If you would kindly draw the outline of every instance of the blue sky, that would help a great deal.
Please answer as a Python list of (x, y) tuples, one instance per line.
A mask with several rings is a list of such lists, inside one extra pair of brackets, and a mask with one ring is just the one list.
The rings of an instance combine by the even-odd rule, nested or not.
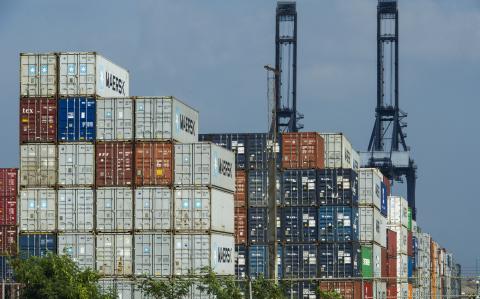
[[(30, 52), (80, 50), (97, 51), (130, 70), (130, 92), (135, 95), (175, 95), (200, 110), (200, 129), (201, 133), (229, 131), (261, 131), (267, 128), (266, 75), (262, 65), (274, 63), (274, 23), (275, 1), (194, 1), (157, 1), (153, 0), (131, 1), (44, 1), (0, 1), (0, 85), (2, 100), (0, 136), (5, 141), (0, 149), (0, 166), (18, 166), (18, 52)], [(480, 140), (478, 136), (478, 122), (480, 74), (480, 2), (473, 0), (454, 1), (442, 0), (400, 1), (400, 107), (408, 113), (407, 143), (411, 146), (418, 166), (417, 199), (419, 225), (449, 250), (467, 267), (474, 264), (480, 244), (477, 221), (480, 202), (477, 189)], [(305, 131), (344, 131), (358, 150), (365, 150), (373, 126), (376, 91), (376, 0), (319, 1), (305, 0), (297, 3), (299, 19), (298, 72), (298, 106), (304, 116)]]

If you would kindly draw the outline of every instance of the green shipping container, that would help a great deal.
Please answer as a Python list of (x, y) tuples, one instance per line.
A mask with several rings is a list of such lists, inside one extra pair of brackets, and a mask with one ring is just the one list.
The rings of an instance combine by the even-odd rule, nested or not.
[(411, 208), (408, 208), (408, 231), (411, 231), (412, 229), (412, 212)]
[(361, 252), (362, 264), (361, 262), (362, 277), (366, 278), (370, 278), (373, 277), (373, 263), (372, 258), (373, 254), (371, 246), (362, 246), (361, 248)]

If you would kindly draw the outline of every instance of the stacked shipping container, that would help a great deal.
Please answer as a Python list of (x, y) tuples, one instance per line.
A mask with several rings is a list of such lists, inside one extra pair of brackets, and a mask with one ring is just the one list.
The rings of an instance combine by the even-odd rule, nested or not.
[(18, 194), (17, 190), (18, 180), (18, 169), (12, 168), (1, 168), (0, 171), (0, 278), (8, 281), (12, 279), (12, 270), (9, 264), (9, 258), (17, 255), (17, 213), (16, 215), (17, 207), (17, 202)]

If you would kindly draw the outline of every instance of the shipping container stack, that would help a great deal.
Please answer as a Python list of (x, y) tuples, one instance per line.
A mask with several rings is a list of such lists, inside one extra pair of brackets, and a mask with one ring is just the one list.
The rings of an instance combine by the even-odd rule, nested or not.
[(13, 278), (9, 259), (13, 257), (17, 256), (17, 206), (18, 192), (17, 188), (18, 180), (18, 169), (14, 168), (0, 168), (0, 280), (5, 281), (11, 281)]
[(415, 222), (411, 222), (414, 223), (413, 228), (413, 277), (414, 289), (417, 290), (413, 292), (417, 295), (415, 298), (427, 298), (430, 293), (430, 242), (431, 238), (429, 234), (423, 233), (419, 227), (415, 225)]

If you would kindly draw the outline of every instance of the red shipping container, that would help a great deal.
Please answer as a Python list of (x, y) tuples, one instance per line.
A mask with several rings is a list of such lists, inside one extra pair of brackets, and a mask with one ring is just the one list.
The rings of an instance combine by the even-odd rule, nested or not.
[(235, 244), (246, 244), (247, 228), (247, 208), (245, 207), (236, 207), (234, 211), (234, 215), (235, 235)]
[(246, 206), (246, 172), (243, 170), (236, 170), (235, 185), (235, 190), (236, 188), (234, 195), (235, 203), (235, 207), (242, 207)]
[(52, 98), (27, 98), (20, 101), (20, 143), (33, 142), (54, 142), (57, 138), (56, 134), (57, 122), (57, 101)]
[(16, 255), (17, 253), (17, 235), (16, 226), (14, 225), (4, 225), (0, 226), (0, 255)]
[(18, 171), (18, 169), (14, 168), (0, 168), (0, 198), (6, 197), (11, 198), (16, 198), (17, 196)]
[(362, 285), (361, 281), (350, 281), (346, 280), (338, 281), (329, 280), (327, 281), (320, 281), (319, 285), (321, 291), (335, 291), (341, 295), (343, 299), (362, 299)]
[(387, 257), (387, 278), (389, 278), (389, 280), (394, 280), (394, 277), (396, 280), (397, 274), (397, 258), (395, 257)]
[(397, 286), (396, 282), (387, 282), (387, 298), (390, 299), (397, 299)]
[(133, 168), (133, 144), (125, 142), (106, 142), (104, 143), (100, 143), (96, 145), (96, 186), (132, 186)]
[(324, 168), (324, 141), (320, 134), (313, 132), (299, 132), (295, 133), (282, 133), (282, 168), (287, 169), (320, 169)]
[(413, 256), (413, 232), (411, 231), (408, 232), (407, 247), (407, 255), (411, 257)]
[(385, 176), (384, 175), (383, 181), (386, 187), (386, 194), (387, 192), (386, 196), (390, 196), (391, 194), (391, 187), (390, 180)]
[(364, 299), (373, 299), (373, 283), (369, 281), (364, 281), (363, 283), (364, 293), (363, 291)]
[(158, 185), (167, 186), (172, 185), (173, 175), (173, 144), (164, 142), (145, 142), (135, 144), (135, 181), (137, 186), (154, 185)]
[(381, 276), (384, 277), (388, 277), (387, 257), (387, 249), (382, 247), (381, 250)]
[(397, 235), (394, 231), (387, 229), (387, 255), (390, 257), (396, 257), (397, 253)]
[(15, 197), (0, 197), (0, 225), (16, 225), (17, 223), (17, 198)]

